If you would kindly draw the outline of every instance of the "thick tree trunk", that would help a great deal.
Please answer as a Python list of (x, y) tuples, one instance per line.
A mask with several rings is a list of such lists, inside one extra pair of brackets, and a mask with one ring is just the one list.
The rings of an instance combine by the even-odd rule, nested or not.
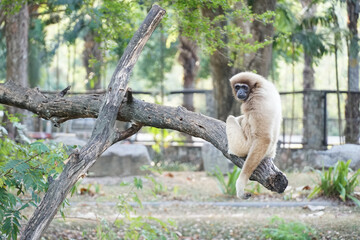
[(5, 33), (6, 37), (7, 57), (6, 62), (6, 81), (12, 81), (22, 86), (28, 86), (28, 39), (29, 19), (28, 6), (26, 2), (18, 13), (11, 15), (9, 13), (6, 17)]
[(305, 52), (304, 55), (304, 60), (303, 79), (303, 89), (306, 90), (313, 89), (314, 87), (314, 74), (315, 72), (313, 66), (313, 56), (310, 54)]
[[(359, 45), (358, 41), (359, 41), (357, 28), (357, 24), (359, 16), (359, 1), (355, 0), (347, 0), (348, 23), (348, 27), (350, 32), (350, 36), (348, 50), (348, 91), (359, 91)], [(359, 94), (353, 94), (349, 93), (347, 99), (345, 110), (346, 125), (345, 130), (345, 143), (359, 143), (359, 136), (360, 114), (359, 108), (360, 96)]]
[[(228, 115), (232, 114), (235, 115), (240, 115), (240, 105), (234, 100), (228, 80), (235, 74), (241, 71), (252, 71), (254, 70), (259, 74), (265, 77), (269, 75), (272, 52), (272, 45), (270, 44), (263, 48), (259, 49), (254, 53), (237, 53), (238, 57), (235, 61), (235, 65), (231, 67), (229, 60), (230, 59), (228, 50), (224, 48), (217, 49), (210, 57), (210, 63), (214, 89), (214, 96), (216, 100), (216, 115), (218, 119), (225, 121)], [(249, 22), (245, 22), (241, 19), (237, 19), (236, 24), (244, 30), (244, 34), (251, 33), (253, 37), (247, 41), (251, 44), (257, 42), (263, 42), (267, 39), (271, 39), (273, 35), (273, 28), (272, 24), (264, 24), (259, 21)], [(257, 1), (252, 1), (252, 11), (256, 14), (261, 14), (267, 11), (271, 11), (275, 10), (276, 0), (259, 0)], [(224, 14), (223, 8), (213, 9), (202, 7), (202, 15), (212, 20), (216, 17)], [(223, 29), (228, 24), (224, 21), (212, 27)], [(234, 5), (235, 7), (241, 9), (243, 3), (239, 2)], [(227, 36), (223, 34), (223, 41), (227, 43)]]
[[(254, 54), (250, 54), (250, 56), (244, 54), (244, 62), (247, 62), (246, 69), (247, 71), (251, 70), (255, 70), (259, 74), (265, 77), (265, 78), (269, 75), (270, 71), (271, 62), (272, 56), (272, 43), (262, 48), (258, 49)], [(262, 43), (266, 41), (266, 39), (272, 39), (274, 31), (273, 25), (271, 23), (265, 24), (259, 21), (255, 21), (250, 25), (250, 30), (253, 36), (252, 42), (257, 42)], [(258, 0), (256, 1), (252, 1), (252, 7), (253, 13), (258, 14), (262, 14), (268, 11), (275, 11), (276, 0)]]
[[(310, 101), (311, 97), (308, 92), (305, 92), (303, 98), (303, 138), (302, 140), (304, 148), (312, 148), (314, 147), (312, 143), (313, 141), (313, 134), (311, 121), (312, 121), (311, 117), (312, 111), (311, 106), (312, 102)], [(305, 48), (304, 53), (304, 58), (303, 81), (303, 90), (310, 90), (314, 88), (314, 74), (315, 72), (313, 66), (313, 57), (310, 51), (309, 53)], [(314, 16), (316, 12), (316, 4), (314, 4), (312, 0), (302, 0), (300, 1), (305, 12), (304, 18), (309, 18)], [(305, 30), (309, 32), (314, 30), (314, 28), (310, 28)], [(323, 146), (316, 146), (317, 150), (318, 148)]]
[[(236, 72), (233, 68), (229, 66), (229, 54), (226, 48), (218, 48), (210, 57), (210, 61), (211, 73), (213, 85), (213, 92), (215, 100), (215, 106), (216, 110), (215, 113), (218, 119), (225, 121), (229, 114), (240, 115), (240, 105), (234, 100), (230, 86), (229, 80)], [(225, 14), (222, 8), (214, 9), (203, 7), (202, 10), (202, 15), (212, 20), (218, 16)], [(214, 28), (218, 28), (223, 29), (226, 25), (226, 21), (223, 21), (216, 25), (210, 27)], [(223, 41), (227, 43), (227, 36), (223, 34)]]
[[(5, 30), (7, 54), (6, 57), (6, 82), (15, 82), (19, 85), (24, 86), (28, 86), (28, 40), (29, 18), (28, 6), (26, 2), (17, 14), (7, 14), (5, 18)], [(16, 130), (6, 117), (3, 119), (6, 123), (6, 128), (8, 132), (9, 137), (14, 139), (16, 135)], [(24, 112), (14, 108), (7, 108), (7, 110), (11, 115)]]
[[(195, 85), (195, 78), (197, 74), (199, 67), (198, 47), (195, 41), (192, 40), (187, 37), (181, 36), (179, 38), (180, 42), (180, 46), (179, 50), (180, 52), (179, 57), (179, 61), (183, 67), (183, 84), (184, 90), (190, 89), (194, 89)], [(194, 111), (193, 94), (183, 94), (183, 106), (190, 111)]]
[[(89, 30), (87, 34), (85, 35), (84, 40), (85, 41), (84, 46), (83, 59), (84, 65), (86, 69), (86, 78), (87, 80), (86, 87), (88, 90), (93, 89), (100, 89), (101, 87), (101, 72), (102, 56), (100, 47), (100, 43), (95, 40), (96, 34), (93, 30)], [(95, 59), (96, 61), (95, 63), (91, 63), (90, 59)]]

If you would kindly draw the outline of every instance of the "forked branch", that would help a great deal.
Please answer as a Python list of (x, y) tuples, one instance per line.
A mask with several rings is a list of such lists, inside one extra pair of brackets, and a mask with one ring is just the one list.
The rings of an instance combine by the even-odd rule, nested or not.
[[(106, 93), (98, 111), (98, 116), (90, 139), (84, 147), (76, 154), (71, 154), (69, 160), (65, 166), (64, 170), (56, 180), (50, 184), (49, 188), (44, 197), (32, 216), (29, 220), (25, 230), (20, 239), (40, 239), (41, 235), (50, 223), (71, 188), (77, 181), (95, 162), (98, 157), (108, 148), (114, 143), (136, 132), (140, 129), (140, 125), (136, 125), (122, 133), (118, 133), (115, 127), (115, 123), (117, 115), (125, 95), (125, 90), (133, 67), (145, 44), (166, 12), (158, 6), (154, 5), (146, 18), (131, 40), (118, 64), (110, 82)], [(53, 102), (62, 102), (63, 98), (59, 96), (56, 98), (46, 100)], [(59, 117), (50, 114), (47, 118), (54, 119), (59, 119)], [(32, 104), (32, 99), (25, 102), (25, 105)], [(41, 98), (41, 94), (36, 95)], [(29, 92), (28, 99), (31, 91), (27, 91)]]

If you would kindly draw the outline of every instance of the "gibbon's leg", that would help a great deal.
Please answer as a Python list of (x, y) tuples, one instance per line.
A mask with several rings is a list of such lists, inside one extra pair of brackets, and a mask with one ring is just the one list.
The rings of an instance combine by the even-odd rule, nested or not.
[(236, 183), (237, 197), (244, 199), (250, 198), (251, 194), (247, 193), (247, 194), (243, 191), (251, 175), (256, 168), (260, 163), (264, 157), (269, 146), (270, 142), (270, 138), (265, 137), (263, 138), (258, 138), (254, 140), (244, 164), (241, 172), (239, 178), (238, 178)]
[(249, 149), (248, 150), (247, 143), (247, 139), (240, 124), (244, 117), (243, 115), (235, 118), (235, 117), (231, 115), (227, 117), (226, 124), (226, 131), (228, 142), (228, 153), (231, 154), (238, 156), (246, 156)]

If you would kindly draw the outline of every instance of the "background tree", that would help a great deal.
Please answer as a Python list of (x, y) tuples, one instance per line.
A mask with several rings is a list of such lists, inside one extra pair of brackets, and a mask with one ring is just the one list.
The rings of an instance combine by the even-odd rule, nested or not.
[[(5, 23), (6, 52), (6, 82), (13, 82), (25, 87), (28, 86), (28, 44), (29, 22), (29, 14), (28, 5), (25, 1), (24, 5), (19, 6), (15, 3), (7, 2), (3, 2), (1, 6), (3, 11)], [(16, 130), (5, 114), (3, 121), (6, 123), (6, 128), (8, 131), (8, 136), (11, 138), (15, 138), (16, 134)], [(23, 113), (23, 111), (10, 107), (7, 110), (8, 114), (12, 114)]]
[(359, 16), (360, 7), (359, 6), (359, 1), (355, 0), (346, 0), (348, 18), (347, 25), (349, 30), (348, 47), (348, 88), (349, 92), (345, 108), (346, 125), (344, 135), (345, 133), (345, 143), (359, 143), (359, 136), (360, 114), (359, 106), (360, 98), (359, 94), (353, 94), (349, 91), (359, 91), (359, 39), (358, 35), (357, 24)]
[[(180, 34), (179, 39), (180, 44), (179, 45), (179, 61), (183, 68), (183, 84), (184, 90), (190, 90), (195, 89), (195, 79), (197, 75), (200, 65), (200, 60), (198, 54), (198, 47), (197, 43), (193, 40)], [(191, 111), (195, 111), (193, 99), (193, 94), (183, 94), (183, 106), (187, 109)]]

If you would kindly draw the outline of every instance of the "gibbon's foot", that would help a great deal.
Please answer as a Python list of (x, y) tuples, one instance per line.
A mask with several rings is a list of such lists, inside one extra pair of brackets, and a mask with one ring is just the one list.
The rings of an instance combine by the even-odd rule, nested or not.
[(243, 193), (237, 193), (237, 197), (240, 199), (241, 199), (245, 200), (250, 198), (252, 195), (251, 193), (241, 192)]
[(253, 194), (242, 191), (237, 191), (237, 196), (239, 199), (243, 199), (244, 200), (249, 199), (252, 195)]
[(250, 198), (252, 195), (251, 193), (243, 193), (241, 197), (240, 198), (245, 200)]

